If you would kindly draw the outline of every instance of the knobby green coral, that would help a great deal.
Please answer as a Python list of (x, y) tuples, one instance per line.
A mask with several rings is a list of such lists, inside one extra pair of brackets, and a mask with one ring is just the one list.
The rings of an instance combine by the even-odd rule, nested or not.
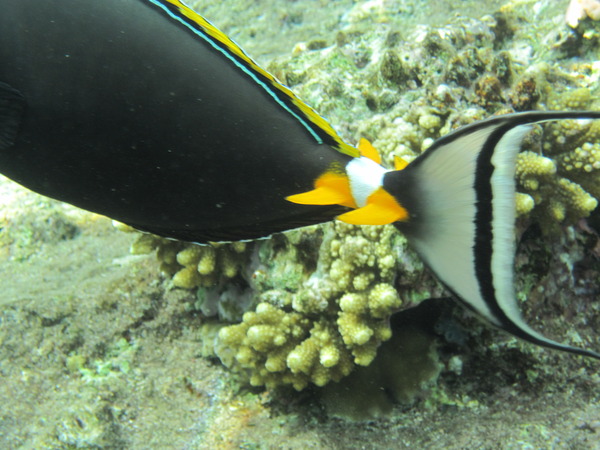
[(286, 294), (275, 289), (258, 295), (262, 300), (254, 312), (246, 312), (240, 324), (224, 327), (219, 333), (216, 351), (226, 365), (249, 372), (252, 385), (275, 386), (288, 383), (300, 390), (310, 383), (320, 386), (339, 380), (350, 373), (356, 365), (367, 366), (374, 360), (379, 344), (391, 337), (388, 319), (392, 312), (411, 302), (411, 296), (407, 294), (404, 303), (392, 283), (396, 268), (394, 253), (401, 255), (406, 252), (404, 240), (397, 235), (392, 227), (356, 227), (340, 223), (328, 225), (320, 248), (318, 268), (304, 282), (296, 292), (288, 294), (288, 300), (281, 300)]
[(172, 275), (173, 286), (187, 289), (191, 289), (200, 286), (212, 286), (218, 278), (233, 279), (237, 274), (242, 264), (246, 246), (245, 242), (236, 242), (229, 244), (214, 243), (209, 245), (194, 245), (168, 240), (149, 234), (141, 234), (132, 247), (132, 254), (146, 254), (157, 250), (162, 272)]
[[(533, 210), (532, 214), (542, 225), (544, 230), (551, 231), (559, 225), (572, 223), (581, 218), (586, 217), (597, 207), (600, 196), (600, 121), (558, 121), (548, 125), (543, 135), (544, 139), (541, 152), (529, 151), (522, 152), (517, 158), (517, 178), (520, 188), (529, 198), (523, 196), (517, 200), (518, 213), (524, 213)], [(567, 91), (549, 103), (553, 109), (585, 109), (594, 107), (590, 90), (582, 88)], [(532, 208), (521, 203), (526, 201)]]
[(247, 312), (244, 316), (241, 324), (224, 327), (219, 333), (218, 353), (224, 363), (231, 367), (237, 367), (250, 370), (250, 384), (273, 386), (289, 383), (299, 390), (303, 389), (309, 381), (321, 386), (332, 380), (338, 380), (351, 372), (353, 365), (348, 352), (340, 351), (343, 347), (340, 337), (333, 325), (323, 317), (313, 322), (308, 317), (296, 312), (287, 312), (267, 303), (260, 303), (255, 312)]
[[(273, 386), (288, 384), (299, 390), (311, 383), (320, 386), (347, 376), (357, 366), (368, 366), (375, 358), (379, 345), (390, 338), (389, 315), (403, 307), (413, 305), (437, 288), (435, 282), (421, 274), (422, 266), (407, 248), (405, 239), (391, 226), (358, 227), (338, 222), (298, 230), (250, 245), (238, 243), (201, 246), (174, 242), (148, 235), (141, 235), (132, 248), (136, 254), (156, 250), (163, 269), (171, 278), (173, 287), (198, 290), (198, 303), (193, 305), (209, 316), (217, 314), (223, 320), (242, 320), (237, 324), (221, 326), (214, 340), (213, 350), (228, 367), (248, 374), (251, 384)], [(402, 272), (397, 272), (399, 259), (407, 265)], [(235, 294), (226, 295), (232, 285), (238, 286)], [(393, 283), (405, 287), (398, 292)], [(208, 307), (209, 297), (216, 305)]]

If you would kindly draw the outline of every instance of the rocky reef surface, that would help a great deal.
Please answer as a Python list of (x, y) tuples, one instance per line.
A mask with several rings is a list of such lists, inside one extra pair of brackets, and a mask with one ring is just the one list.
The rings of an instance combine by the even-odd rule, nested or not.
[[(196, 246), (117, 230), (107, 220), (37, 196), (1, 180), (0, 280), (4, 290), (0, 300), (0, 441), (3, 447), (94, 448), (190, 447), (195, 448), (277, 448), (284, 438), (288, 448), (378, 448), (402, 445), (433, 448), (494, 447), (499, 441), (516, 448), (593, 447), (600, 437), (599, 363), (531, 346), (487, 327), (443, 297), (444, 292), (392, 227), (357, 227), (336, 222), (297, 230), (256, 242)], [(350, 143), (368, 137), (391, 165), (396, 155), (410, 161), (440, 136), (457, 127), (494, 114), (531, 109), (599, 109), (600, 23), (584, 17), (574, 29), (564, 23), (565, 1), (462, 2), (460, 11), (453, 2), (345, 1), (193, 1), (197, 10), (222, 28), (330, 122)], [(533, 129), (518, 160), (517, 291), (527, 320), (544, 334), (573, 345), (600, 349), (600, 212), (600, 121), (555, 123)]]

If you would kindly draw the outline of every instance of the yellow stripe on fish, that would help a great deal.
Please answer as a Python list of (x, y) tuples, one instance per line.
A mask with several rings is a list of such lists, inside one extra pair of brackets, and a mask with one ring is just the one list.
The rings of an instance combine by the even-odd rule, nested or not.
[(287, 104), (292, 104), (298, 109), (296, 113), (305, 118), (309, 123), (314, 125), (313, 129), (321, 138), (325, 133), (330, 139), (324, 139), (324, 143), (329, 143), (342, 153), (352, 157), (359, 156), (359, 150), (344, 142), (327, 121), (309, 106), (301, 100), (287, 87), (281, 83), (271, 74), (263, 69), (251, 58), (231, 39), (207, 20), (179, 0), (148, 0), (162, 6), (176, 18), (185, 18), (188, 25), (201, 32), (215, 43), (225, 49), (231, 55), (242, 61), (249, 72), (258, 75), (260, 79), (265, 80), (267, 88), (273, 89), (282, 95), (276, 95)]

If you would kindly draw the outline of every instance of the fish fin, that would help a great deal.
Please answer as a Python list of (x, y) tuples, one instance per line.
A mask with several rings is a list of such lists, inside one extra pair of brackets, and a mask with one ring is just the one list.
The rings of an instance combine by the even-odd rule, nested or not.
[(10, 148), (14, 144), (25, 109), (26, 103), (24, 98), (20, 92), (5, 83), (0, 82), (0, 151)]
[(403, 232), (426, 263), (455, 296), (493, 324), (516, 336), (539, 345), (600, 359), (599, 353), (566, 345), (546, 338), (526, 324), (520, 313), (514, 290), (515, 161), (523, 139), (531, 124), (550, 120), (567, 119), (600, 119), (600, 112), (528, 112), (495, 117), (461, 128), (437, 141), (403, 171), (387, 173), (384, 188), (393, 194), (409, 210), (411, 221), (395, 224)]
[(409, 163), (404, 159), (398, 156), (394, 156), (394, 166), (395, 170), (402, 170), (407, 167)]
[(377, 149), (365, 138), (361, 138), (358, 145), (358, 149), (361, 155), (379, 164), (382, 162), (381, 157)]
[(315, 181), (315, 189), (310, 191), (285, 197), (287, 200), (293, 203), (308, 205), (340, 205), (355, 208), (356, 206), (351, 193), (348, 177), (344, 173), (326, 172)]
[(303, 193), (292, 195), (285, 198), (292, 203), (307, 205), (328, 205), (341, 204), (346, 198), (339, 192), (328, 187), (323, 186)]
[(391, 195), (382, 188), (379, 188), (368, 198), (366, 206), (354, 210), (340, 215), (336, 219), (350, 224), (359, 225), (383, 225), (408, 219), (408, 211), (400, 205)]
[(229, 57), (234, 63), (243, 65), (243, 70), (247, 72), (261, 84), (268, 92), (276, 97), (278, 102), (282, 102), (309, 130), (320, 141), (331, 146), (341, 153), (354, 157), (360, 156), (359, 150), (344, 142), (329, 123), (313, 109), (301, 100), (286, 86), (281, 83), (271, 74), (261, 67), (241, 49), (238, 45), (219, 29), (180, 0), (149, 0), (156, 6), (168, 13), (171, 17), (209, 41), (214, 48)]

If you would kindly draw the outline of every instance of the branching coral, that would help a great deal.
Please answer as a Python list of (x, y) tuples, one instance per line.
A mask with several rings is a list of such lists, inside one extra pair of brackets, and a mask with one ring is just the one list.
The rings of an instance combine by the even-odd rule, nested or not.
[(280, 301), (281, 291), (267, 291), (260, 295), (262, 301), (255, 311), (244, 314), (242, 323), (226, 327), (220, 331), (216, 351), (227, 365), (250, 371), (251, 384), (273, 386), (289, 383), (299, 390), (311, 383), (322, 386), (333, 380), (337, 381), (351, 372), (355, 365), (367, 366), (374, 359), (378, 345), (391, 337), (388, 320), (390, 314), (401, 306), (400, 296), (391, 284), (395, 274), (396, 260), (393, 254), (394, 246), (398, 244), (393, 227), (356, 227), (340, 223), (328, 226), (320, 250), (319, 264), (316, 270), (291, 297), (291, 301)]
[[(162, 268), (172, 279), (173, 286), (188, 289), (197, 289), (200, 309), (206, 315), (218, 314), (221, 320), (234, 320), (241, 316), (241, 323), (221, 327), (214, 340), (214, 351), (228, 367), (248, 373), (252, 385), (275, 386), (289, 384), (300, 390), (310, 383), (321, 386), (348, 375), (356, 365), (367, 366), (374, 360), (379, 344), (391, 338), (388, 317), (402, 306), (409, 306), (430, 295), (437, 284), (421, 274), (422, 266), (407, 249), (405, 240), (391, 227), (358, 227), (337, 222), (320, 227), (310, 227), (274, 237), (249, 246), (242, 243), (201, 246), (170, 241), (146, 234), (140, 236), (131, 249), (135, 253), (146, 253), (156, 250)], [(245, 285), (247, 294), (230, 295), (237, 308), (223, 307), (234, 278)], [(219, 305), (208, 309), (206, 298), (213, 296)], [(406, 270), (397, 273), (397, 262), (400, 258), (406, 263)], [(417, 280), (427, 280), (419, 289), (413, 287)], [(393, 282), (402, 288), (402, 300)], [(258, 303), (254, 311), (242, 310)]]
[[(520, 154), (517, 160), (517, 179), (520, 187), (533, 201), (535, 205), (533, 213), (546, 231), (551, 231), (559, 224), (568, 224), (588, 215), (597, 207), (600, 196), (600, 121), (558, 121), (547, 126), (542, 147), (544, 156), (532, 151), (526, 151)], [(575, 89), (566, 92), (558, 98), (550, 101), (550, 106), (554, 109), (584, 109), (590, 107), (592, 95), (588, 89)], [(528, 212), (524, 206), (520, 208), (518, 199), (518, 212)]]
[[(406, 249), (406, 241), (391, 227), (354, 227), (340, 222), (279, 235), (256, 243), (198, 247), (145, 236), (138, 241), (139, 251), (157, 248), (161, 264), (177, 288), (196, 289), (199, 308), (205, 315), (240, 323), (222, 326), (214, 339), (214, 351), (228, 367), (248, 374), (253, 385), (291, 385), (299, 390), (311, 383), (320, 386), (343, 378), (357, 367), (371, 364), (381, 343), (390, 338), (389, 315), (397, 309), (409, 307), (426, 297), (440, 295), (441, 289), (424, 273), (422, 264)], [(506, 23), (511, 18), (499, 16), (481, 21), (463, 19), (443, 28), (417, 33), (410, 42), (399, 45), (393, 34), (379, 28), (371, 33), (343, 32), (333, 47), (309, 46), (300, 49), (286, 61), (272, 63), (270, 69), (294, 88), (303, 99), (334, 121), (333, 125), (346, 136), (364, 136), (376, 142), (389, 166), (396, 155), (412, 160), (436, 138), (454, 128), (495, 113), (533, 108), (546, 103), (551, 108), (585, 108), (593, 98), (589, 91), (573, 90), (555, 102), (547, 101), (552, 71), (551, 64), (533, 64), (531, 53), (501, 50), (504, 40), (513, 32)], [(565, 122), (550, 126), (542, 151), (532, 147), (518, 157), (517, 178), (519, 185), (517, 213), (531, 213), (547, 227), (554, 223), (565, 223), (586, 215), (595, 205), (598, 190), (596, 125), (569, 124)], [(238, 308), (221, 306), (228, 302)], [(341, 77), (330, 77), (333, 71)]]
[(232, 367), (237, 366), (250, 371), (250, 384), (273, 386), (284, 384), (291, 384), (298, 390), (303, 389), (309, 381), (321, 387), (331, 380), (338, 380), (351, 372), (353, 365), (348, 351), (343, 351), (342, 342), (332, 323), (323, 318), (313, 322), (305, 315), (295, 312), (287, 312), (268, 303), (260, 303), (255, 312), (248, 312), (244, 315), (242, 323), (223, 328), (219, 333), (217, 348), (218, 355), (225, 364)]
[[(600, 198), (600, 141), (594, 143), (587, 142), (571, 151), (562, 155), (558, 161), (559, 165), (559, 172), (564, 174), (572, 180), (578, 182), (587, 191), (596, 198)], [(600, 129), (600, 125), (596, 127)]]
[(132, 254), (146, 254), (156, 250), (162, 271), (172, 276), (172, 282), (175, 287), (190, 289), (202, 286), (206, 287), (214, 285), (218, 278), (232, 279), (237, 275), (244, 261), (244, 256), (246, 249), (246, 242), (236, 242), (229, 244), (196, 245), (167, 240), (150, 234), (142, 234), (132, 246)]

